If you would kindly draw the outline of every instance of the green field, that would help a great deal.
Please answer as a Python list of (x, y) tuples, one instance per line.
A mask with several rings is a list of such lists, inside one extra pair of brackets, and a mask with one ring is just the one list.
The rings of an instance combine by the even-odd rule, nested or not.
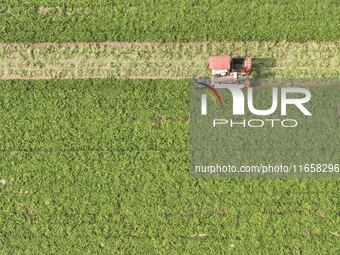
[(2, 81), (0, 86), (1, 118), (0, 135), (2, 139), (0, 159), (0, 176), (8, 182), (1, 187), (0, 249), (5, 255), (14, 251), (19, 254), (40, 254), (53, 253), (62, 254), (99, 253), (122, 254), (184, 254), (230, 253), (241, 254), (301, 254), (336, 254), (338, 249), (338, 228), (339, 224), (337, 195), (339, 183), (336, 179), (316, 180), (267, 180), (197, 179), (188, 175), (189, 159), (188, 143), (189, 115), (188, 81), (140, 81), (107, 79), (103, 80), (38, 81)]
[(208, 0), (200, 1), (188, 0), (174, 1), (165, 0), (159, 1), (149, 0), (139, 1), (135, 0), (97, 1), (80, 0), (72, 2), (61, 0), (53, 1), (49, 0), (17, 1), (1, 1), (0, 18), (0, 33), (1, 41), (31, 41), (35, 42), (48, 41), (103, 41), (107, 40), (126, 41), (184, 41), (265, 40), (281, 40), (298, 41), (315, 40), (320, 41), (339, 40), (340, 8), (339, 2), (335, 0), (265, 0), (253, 1), (249, 0), (233, 1)]
[[(339, 179), (257, 179), (197, 178), (190, 174), (190, 103), (189, 86), (192, 77), (210, 75), (206, 62), (210, 55), (230, 54), (235, 57), (249, 55), (253, 57), (253, 77), (300, 78), (340, 78), (340, 5), (338, 0), (225, 0), (167, 0), (126, 0), (71, 1), (59, 0), (3, 0), (0, 6), (0, 254), (260, 254), (340, 254)], [(235, 146), (228, 148), (229, 155), (244, 163), (251, 164), (249, 154), (261, 161), (267, 161), (269, 151), (276, 162), (298, 161), (302, 163), (319, 163), (340, 160), (340, 111), (339, 88), (309, 88), (314, 96), (308, 107), (313, 110), (313, 122), (306, 119), (301, 120), (302, 127), (296, 133), (278, 129), (235, 132), (231, 137)], [(261, 107), (268, 102), (260, 96)]]

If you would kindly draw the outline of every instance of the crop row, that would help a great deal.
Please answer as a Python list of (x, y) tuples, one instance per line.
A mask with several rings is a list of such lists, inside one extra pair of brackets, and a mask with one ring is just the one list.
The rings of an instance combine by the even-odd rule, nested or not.
[(129, 41), (172, 41), (243, 40), (284, 40), (297, 41), (316, 40), (320, 41), (331, 40), (338, 40), (340, 36), (338, 26), (340, 22), (338, 14), (340, 10), (337, 1), (327, 0), (319, 1), (315, 0), (305, 1), (294, 0), (286, 1), (230, 1), (209, 0), (200, 1), (188, 0), (176, 1), (160, 1), (146, 0), (142, 2), (136, 0), (124, 1), (87, 1), (83, 0), (70, 2), (60, 1), (29, 1), (24, 3), (16, 1), (5, 2), (1, 4), (0, 15), (0, 32), (2, 41), (100, 41), (108, 40)]
[(75, 44), (69, 43), (56, 44), (52, 43), (36, 44), (0, 44), (0, 79), (48, 79), (103, 78), (107, 77), (124, 78), (182, 79), (197, 76), (209, 75), (207, 68), (207, 63), (209, 55), (229, 54), (235, 56), (251, 55), (254, 59), (253, 64), (254, 76), (261, 77), (339, 77), (340, 53), (339, 42), (327, 42), (319, 43), (315, 42), (303, 43), (281, 42), (237, 42), (175, 43), (127, 43), (105, 42), (103, 43), (79, 43)]

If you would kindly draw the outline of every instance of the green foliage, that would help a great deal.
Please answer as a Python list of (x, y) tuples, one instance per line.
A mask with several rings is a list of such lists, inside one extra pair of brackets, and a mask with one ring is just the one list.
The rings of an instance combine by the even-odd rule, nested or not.
[[(0, 138), (0, 179), (6, 179), (6, 184), (0, 186), (0, 249), (3, 253), (34, 254), (94, 254), (216, 254), (216, 252), (242, 254), (294, 254), (302, 252), (309, 254), (336, 254), (338, 245), (337, 228), (339, 224), (336, 201), (339, 180), (260, 180), (196, 179), (188, 175), (189, 163), (188, 153), (189, 110), (188, 81), (139, 81), (106, 79), (102, 80), (40, 81), (2, 81), (0, 85)], [(327, 101), (316, 102), (314, 106), (319, 107)], [(322, 147), (322, 140), (316, 140), (315, 145)]]
[(2, 41), (102, 41), (106, 40), (127, 41), (198, 41), (215, 40), (219, 41), (228, 40), (280, 40), (299, 41), (314, 40), (318, 41), (333, 40), (339, 40), (340, 8), (338, 1), (330, 0), (288, 0), (278, 1), (268, 0), (252, 1), (248, 0), (234, 1), (207, 0), (201, 1), (191, 0), (173, 1), (165, 0), (159, 1), (149, 0), (139, 1), (135, 0), (97, 1), (63, 1), (39, 1), (2, 1), (0, 9), (0, 37)]

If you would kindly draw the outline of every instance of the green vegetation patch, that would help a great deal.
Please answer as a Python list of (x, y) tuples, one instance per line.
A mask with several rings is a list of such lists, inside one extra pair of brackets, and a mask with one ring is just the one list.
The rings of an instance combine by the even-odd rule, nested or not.
[(0, 97), (0, 180), (0, 250), (4, 253), (44, 254), (49, 253), (155, 254), (179, 253), (216, 254), (216, 251), (239, 254), (259, 253), (274, 254), (304, 253), (334, 254), (338, 251), (339, 225), (337, 198), (339, 180), (235, 180), (197, 179), (189, 176), (189, 152), (188, 148), (189, 130), (189, 81), (139, 81), (106, 79), (99, 80), (41, 81), (2, 81)]
[(149, 0), (139, 1), (135, 0), (97, 1), (66, 1), (62, 0), (54, 1), (2, 1), (0, 9), (0, 39), (7, 42), (22, 41), (42, 42), (47, 41), (102, 41), (107, 40), (132, 41), (200, 41), (215, 40), (219, 41), (230, 40), (281, 40), (298, 41), (315, 40), (319, 41), (332, 40), (339, 40), (340, 36), (340, 6), (337, 0), (280, 0), (266, 0), (254, 1), (248, 0), (234, 1), (206, 0), (202, 1), (188, 0), (175, 1), (163, 0), (159, 1)]

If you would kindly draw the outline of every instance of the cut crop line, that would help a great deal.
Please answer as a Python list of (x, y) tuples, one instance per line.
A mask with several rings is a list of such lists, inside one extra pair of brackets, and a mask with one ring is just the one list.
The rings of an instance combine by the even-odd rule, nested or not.
[(107, 42), (77, 42), (55, 43), (0, 43), (0, 79), (7, 80), (28, 80), (104, 78), (111, 77), (119, 79), (161, 79), (172, 80), (189, 79), (196, 76), (207, 76), (211, 74), (207, 68), (207, 61), (209, 56), (226, 54), (234, 56), (241, 56), (250, 55), (254, 57), (254, 76), (259, 77), (304, 78), (318, 77), (331, 78), (340, 77), (340, 41), (330, 42), (307, 42), (303, 43), (289, 42), (196, 42), (182, 43), (178, 42), (170, 43), (146, 42)]
[[(336, 68), (332, 68), (320, 67), (322, 68), (314, 67), (306, 67), (300, 66), (298, 67), (293, 67), (295, 68), (287, 67), (275, 67), (269, 68), (271, 67), (263, 68), (253, 68), (253, 70), (287, 70), (294, 69), (309, 70), (313, 70), (317, 69), (318, 70), (322, 70), (337, 71), (340, 69)], [(7, 70), (12, 70), (31, 71), (41, 71), (41, 68), (36, 67), (38, 68), (16, 67), (6, 67)], [(87, 67), (87, 68), (83, 70), (107, 70), (109, 71), (116, 70), (116, 68), (110, 67)], [(63, 68), (63, 71), (73, 71), (78, 69), (78, 67), (77, 66), (73, 67)], [(49, 70), (59, 70), (59, 68), (57, 67), (47, 67), (44, 69)], [(0, 68), (2, 64), (0, 62)]]

